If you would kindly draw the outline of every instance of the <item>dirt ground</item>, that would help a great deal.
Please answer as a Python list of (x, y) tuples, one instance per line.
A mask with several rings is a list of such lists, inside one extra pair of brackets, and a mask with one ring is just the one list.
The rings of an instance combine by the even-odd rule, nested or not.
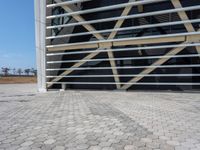
[(33, 76), (29, 77), (0, 77), (0, 84), (9, 84), (24, 83), (36, 83), (37, 81), (36, 77), (31, 77)]

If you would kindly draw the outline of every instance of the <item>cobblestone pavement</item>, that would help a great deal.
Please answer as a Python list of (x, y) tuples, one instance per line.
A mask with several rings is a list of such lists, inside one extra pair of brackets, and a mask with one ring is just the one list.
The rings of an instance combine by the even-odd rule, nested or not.
[(13, 150), (17, 149), (22, 150), (27, 150), (32, 149), (36, 150), (40, 149), (47, 150), (51, 149), (56, 150), (83, 150), (87, 149), (92, 150), (156, 150), (200, 150), (200, 94), (176, 93), (130, 92), (81, 91), (76, 91), (54, 92), (38, 94), (34, 90), (36, 85), (0, 85), (0, 150)]

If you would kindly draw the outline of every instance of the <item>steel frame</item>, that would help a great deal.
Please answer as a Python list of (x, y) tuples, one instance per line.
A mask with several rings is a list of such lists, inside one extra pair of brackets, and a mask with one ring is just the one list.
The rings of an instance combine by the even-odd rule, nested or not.
[[(53, 35), (47, 35), (43, 30), (39, 29), (37, 31), (41, 30), (47, 36), (42, 40), (40, 38), (38, 43), (43, 43), (43, 46), (38, 46), (38, 58), (42, 57), (46, 58), (63, 55), (67, 55), (88, 54), (81, 59), (73, 60), (49, 61), (45, 59), (38, 63), (40, 65), (38, 70), (44, 70), (39, 72), (39, 75), (48, 79), (53, 79), (48, 82), (45, 80), (41, 81), (40, 86), (43, 86), (43, 89), (47, 89), (56, 84), (102, 84), (115, 85), (118, 90), (126, 90), (135, 85), (200, 85), (200, 83), (163, 83), (139, 82), (145, 77), (157, 77), (162, 76), (166, 77), (181, 76), (187, 77), (188, 76), (199, 76), (199, 74), (151, 74), (156, 68), (173, 67), (173, 66), (164, 65), (170, 58), (195, 57), (200, 57), (200, 30), (196, 31), (192, 24), (193, 23), (199, 23), (200, 19), (190, 19), (187, 15), (186, 11), (196, 10), (200, 10), (200, 5), (196, 6), (183, 7), (180, 0), (149, 0), (143, 1), (130, 0), (126, 3), (119, 4), (85, 10), (82, 10), (74, 4), (92, 1), (90, 0), (77, 0), (65, 2), (61, 0), (54, 0), (57, 4), (50, 4), (46, 5), (46, 0), (42, 0), (45, 1), (46, 9), (51, 9), (57, 7), (62, 7), (67, 13), (55, 15), (47, 15), (43, 11), (43, 20), (39, 20), (44, 23), (48, 20), (67, 16), (71, 16), (77, 22), (73, 23), (50, 26), (39, 23), (40, 25), (36, 24), (36, 27), (41, 28), (47, 31), (57, 28), (64, 28), (74, 26), (83, 26), (88, 32), (80, 33), (76, 33), (52, 36)], [(188, 33), (180, 33), (160, 35), (125, 38), (116, 39), (117, 33), (121, 31), (135, 30), (140, 29), (172, 26), (174, 25), (183, 25)], [(167, 22), (128, 27), (123, 27), (124, 22), (129, 19), (138, 18), (163, 14), (168, 14), (170, 13), (176, 13), (180, 17), (180, 21)], [(113, 52), (120, 51), (131, 51), (146, 50), (154, 48), (158, 50), (164, 48), (171, 48), (167, 53), (161, 56), (128, 57), (124, 58), (115, 57)], [(120, 8), (124, 8), (120, 16), (111, 18), (98, 19), (87, 21), (80, 15), (111, 10), (119, 9)], [(48, 44), (44, 40), (49, 40), (67, 38), (79, 36), (83, 36), (84, 35), (93, 35), (96, 40), (85, 42), (58, 44)], [(118, 67), (116, 64), (116, 60), (142, 60), (144, 59), (159, 59), (148, 66), (136, 66)], [(174, 8), (172, 9), (150, 12), (145, 12), (143, 5), (154, 3), (164, 2), (166, 1), (170, 1)], [(58, 82), (64, 78), (94, 78), (96, 77), (104, 78), (109, 77), (114, 78), (114, 82)], [(91, 69), (112, 69), (112, 75), (69, 75), (76, 70), (88, 70)], [(88, 62), (94, 62), (96, 61), (109, 61), (111, 67), (92, 67), (82, 68), (81, 66)], [(116, 21), (114, 26), (112, 29), (100, 30), (96, 30), (93, 24), (105, 22), (109, 22), (112, 21)], [(143, 69), (139, 74), (128, 74), (122, 75), (118, 73), (118, 69), (133, 69), (138, 68)], [(58, 64), (61, 63), (74, 63), (70, 68), (46, 68), (45, 64)], [(190, 46), (194, 46), (198, 54), (177, 55), (182, 52), (185, 48)], [(47, 75), (43, 71), (63, 71), (60, 75)], [(93, 59), (101, 53), (107, 53), (108, 58), (98, 59)], [(199, 67), (200, 64), (192, 64), (190, 65), (175, 65), (174, 68), (183, 66), (184, 67)], [(129, 14), (135, 5), (140, 13), (138, 14)], [(134, 77), (127, 82), (122, 82), (119, 77)], [(167, 43), (163, 46), (148, 46), (140, 47), (143, 45), (156, 44), (159, 43)], [(134, 48), (114, 48), (112, 47), (126, 46), (128, 45), (139, 46)], [(86, 49), (91, 49), (93, 50), (76, 51), (83, 48)], [(171, 42), (179, 43), (172, 45), (166, 45)], [(103, 33), (109, 33), (106, 38)], [(37, 2), (36, 7), (40, 7)], [(40, 10), (44, 8), (44, 1), (43, 6)], [(39, 15), (38, 13), (37, 18), (38, 20)], [(38, 34), (42, 33), (36, 33), (38, 38)], [(38, 12), (37, 8), (35, 12)], [(59, 52), (61, 51), (67, 51), (65, 52)]]

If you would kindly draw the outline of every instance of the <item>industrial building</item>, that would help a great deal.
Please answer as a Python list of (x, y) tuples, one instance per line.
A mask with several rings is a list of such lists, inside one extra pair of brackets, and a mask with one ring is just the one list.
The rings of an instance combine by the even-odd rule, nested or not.
[(198, 0), (35, 0), (36, 49), (37, 53), (38, 87), (39, 91), (43, 91), (59, 89), (80, 89), (113, 90), (172, 90), (176, 91), (189, 90), (194, 91), (200, 89), (200, 1)]

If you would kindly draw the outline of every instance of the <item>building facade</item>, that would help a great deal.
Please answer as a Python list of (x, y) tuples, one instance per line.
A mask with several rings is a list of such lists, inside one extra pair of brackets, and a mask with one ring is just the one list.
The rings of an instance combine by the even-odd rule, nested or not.
[(39, 91), (43, 91), (57, 89), (84, 89), (123, 90), (200, 90), (200, 28), (199, 24), (200, 20), (200, 0), (35, 0), (36, 47), (37, 51), (38, 87)]

